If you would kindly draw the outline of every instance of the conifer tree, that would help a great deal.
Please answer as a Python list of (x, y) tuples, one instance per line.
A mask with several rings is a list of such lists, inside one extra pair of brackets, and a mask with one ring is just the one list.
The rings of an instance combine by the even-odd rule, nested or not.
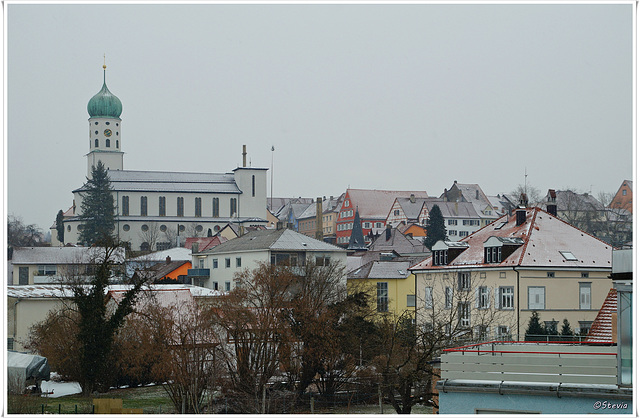
[(434, 205), (429, 212), (429, 218), (427, 222), (426, 229), (426, 233), (427, 235), (424, 241), (424, 245), (430, 249), (438, 241), (447, 239), (446, 230), (443, 216), (441, 211), (438, 205)]
[(570, 336), (574, 335), (574, 333), (568, 320), (565, 318), (563, 321), (563, 323), (560, 334), (564, 336)]
[(64, 215), (62, 210), (59, 210), (59, 211), (56, 217), (56, 225), (57, 237), (58, 241), (62, 244), (64, 244)]
[(532, 315), (529, 321), (528, 327), (525, 333), (525, 340), (531, 340), (526, 336), (532, 336), (545, 335), (546, 331), (540, 322), (540, 318), (537, 311), (533, 311)]
[(97, 165), (92, 167), (92, 173), (85, 186), (86, 191), (81, 206), (81, 214), (79, 217), (82, 223), (82, 229), (80, 234), (79, 241), (86, 245), (104, 244), (111, 242), (113, 232), (115, 228), (115, 205), (110, 182), (107, 171), (100, 160)]

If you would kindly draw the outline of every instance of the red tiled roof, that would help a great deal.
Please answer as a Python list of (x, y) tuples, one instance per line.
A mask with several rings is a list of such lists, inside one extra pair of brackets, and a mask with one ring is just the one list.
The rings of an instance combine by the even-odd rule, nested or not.
[[(526, 208), (526, 220), (520, 225), (516, 225), (516, 213), (511, 216), (505, 215), (460, 241), (468, 244), (469, 248), (465, 250), (446, 266), (432, 266), (431, 256), (411, 268), (414, 270), (454, 267), (479, 267), (488, 266), (513, 267), (517, 266), (530, 267), (570, 267), (578, 269), (597, 268), (611, 268), (611, 246), (598, 239), (539, 208)], [(498, 264), (484, 264), (484, 243), (491, 237), (496, 237), (509, 239), (520, 238), (524, 242), (515, 251)], [(575, 256), (576, 260), (570, 260), (562, 255), (561, 251), (570, 252)]]
[(611, 288), (598, 314), (592, 324), (586, 339), (587, 342), (598, 342), (603, 341), (607, 342), (613, 340), (612, 318), (612, 314), (617, 311), (617, 290)]
[[(359, 214), (362, 219), (368, 219), (373, 218), (386, 219), (390, 209), (397, 197), (409, 197), (413, 194), (417, 198), (428, 198), (427, 191), (406, 191), (384, 190), (350, 189), (346, 190), (351, 203), (349, 207), (358, 208)], [(343, 208), (345, 207), (343, 202)]]
[(193, 237), (187, 238), (183, 248), (187, 248), (191, 249), (193, 244), (196, 243), (199, 245), (198, 252), (202, 252), (212, 248), (226, 241), (227, 239), (223, 237), (217, 236), (211, 237)]

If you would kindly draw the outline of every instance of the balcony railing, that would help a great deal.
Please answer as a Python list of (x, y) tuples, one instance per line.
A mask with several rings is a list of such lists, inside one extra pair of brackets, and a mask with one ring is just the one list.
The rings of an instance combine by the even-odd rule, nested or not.
[(445, 350), (441, 358), (442, 379), (451, 379), (534, 382), (559, 383), (617, 384), (617, 348), (611, 343), (596, 343), (580, 344), (559, 342), (555, 343), (516, 342), (506, 343), (498, 341), (487, 342)]
[(204, 277), (209, 278), (210, 276), (210, 269), (198, 268), (196, 269), (188, 269), (187, 274), (188, 277), (195, 278), (200, 278)]

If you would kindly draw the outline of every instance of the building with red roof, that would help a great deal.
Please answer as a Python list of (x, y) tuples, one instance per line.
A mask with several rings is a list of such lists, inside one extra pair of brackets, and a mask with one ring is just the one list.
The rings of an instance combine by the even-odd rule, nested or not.
[(418, 302), (418, 321), (429, 322), (429, 313), (450, 310), (478, 339), (509, 336), (514, 339), (522, 339), (532, 312), (537, 311), (547, 326), (568, 319), (573, 328), (582, 333), (587, 333), (611, 287), (612, 249), (610, 245), (574, 227), (539, 208), (520, 208), (510, 215), (506, 215), (458, 242), (439, 241), (431, 249), (433, 255), (410, 268), (417, 275), (416, 292), (423, 300)]

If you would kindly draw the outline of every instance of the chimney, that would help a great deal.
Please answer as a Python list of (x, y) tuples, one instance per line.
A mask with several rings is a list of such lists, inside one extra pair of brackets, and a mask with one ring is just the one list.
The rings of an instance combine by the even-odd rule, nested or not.
[(386, 241), (390, 240), (391, 236), (391, 225), (389, 224), (387, 224), (386, 229)]
[(447, 190), (448, 189), (444, 188), (443, 199), (444, 202), (447, 202), (448, 200), (447, 194)]
[(320, 241), (324, 240), (323, 239), (323, 228), (322, 209), (322, 205), (323, 199), (319, 197), (317, 197), (316, 202), (316, 229), (315, 238)]
[(281, 221), (277, 221), (276, 225), (276, 229), (278, 230), (282, 230), (283, 228), (283, 222)]
[(242, 152), (243, 158), (243, 167), (244, 167), (248, 166), (246, 164), (246, 156), (247, 154), (246, 149), (246, 145), (243, 145), (243, 154)]
[(479, 200), (479, 190), (476, 189), (476, 195), (475, 199), (478, 200)]
[(195, 242), (193, 242), (191, 246), (192, 255), (194, 253), (198, 253), (199, 251), (199, 243)]
[(172, 257), (168, 256), (166, 258), (166, 264), (170, 264), (171, 262), (171, 258)]
[(412, 193), (410, 196), (410, 201), (411, 203), (415, 203), (416, 199), (415, 198), (415, 194)]
[(521, 225), (525, 222), (526, 218), (526, 210), (524, 209), (517, 209), (516, 212), (516, 226), (520, 226)]

